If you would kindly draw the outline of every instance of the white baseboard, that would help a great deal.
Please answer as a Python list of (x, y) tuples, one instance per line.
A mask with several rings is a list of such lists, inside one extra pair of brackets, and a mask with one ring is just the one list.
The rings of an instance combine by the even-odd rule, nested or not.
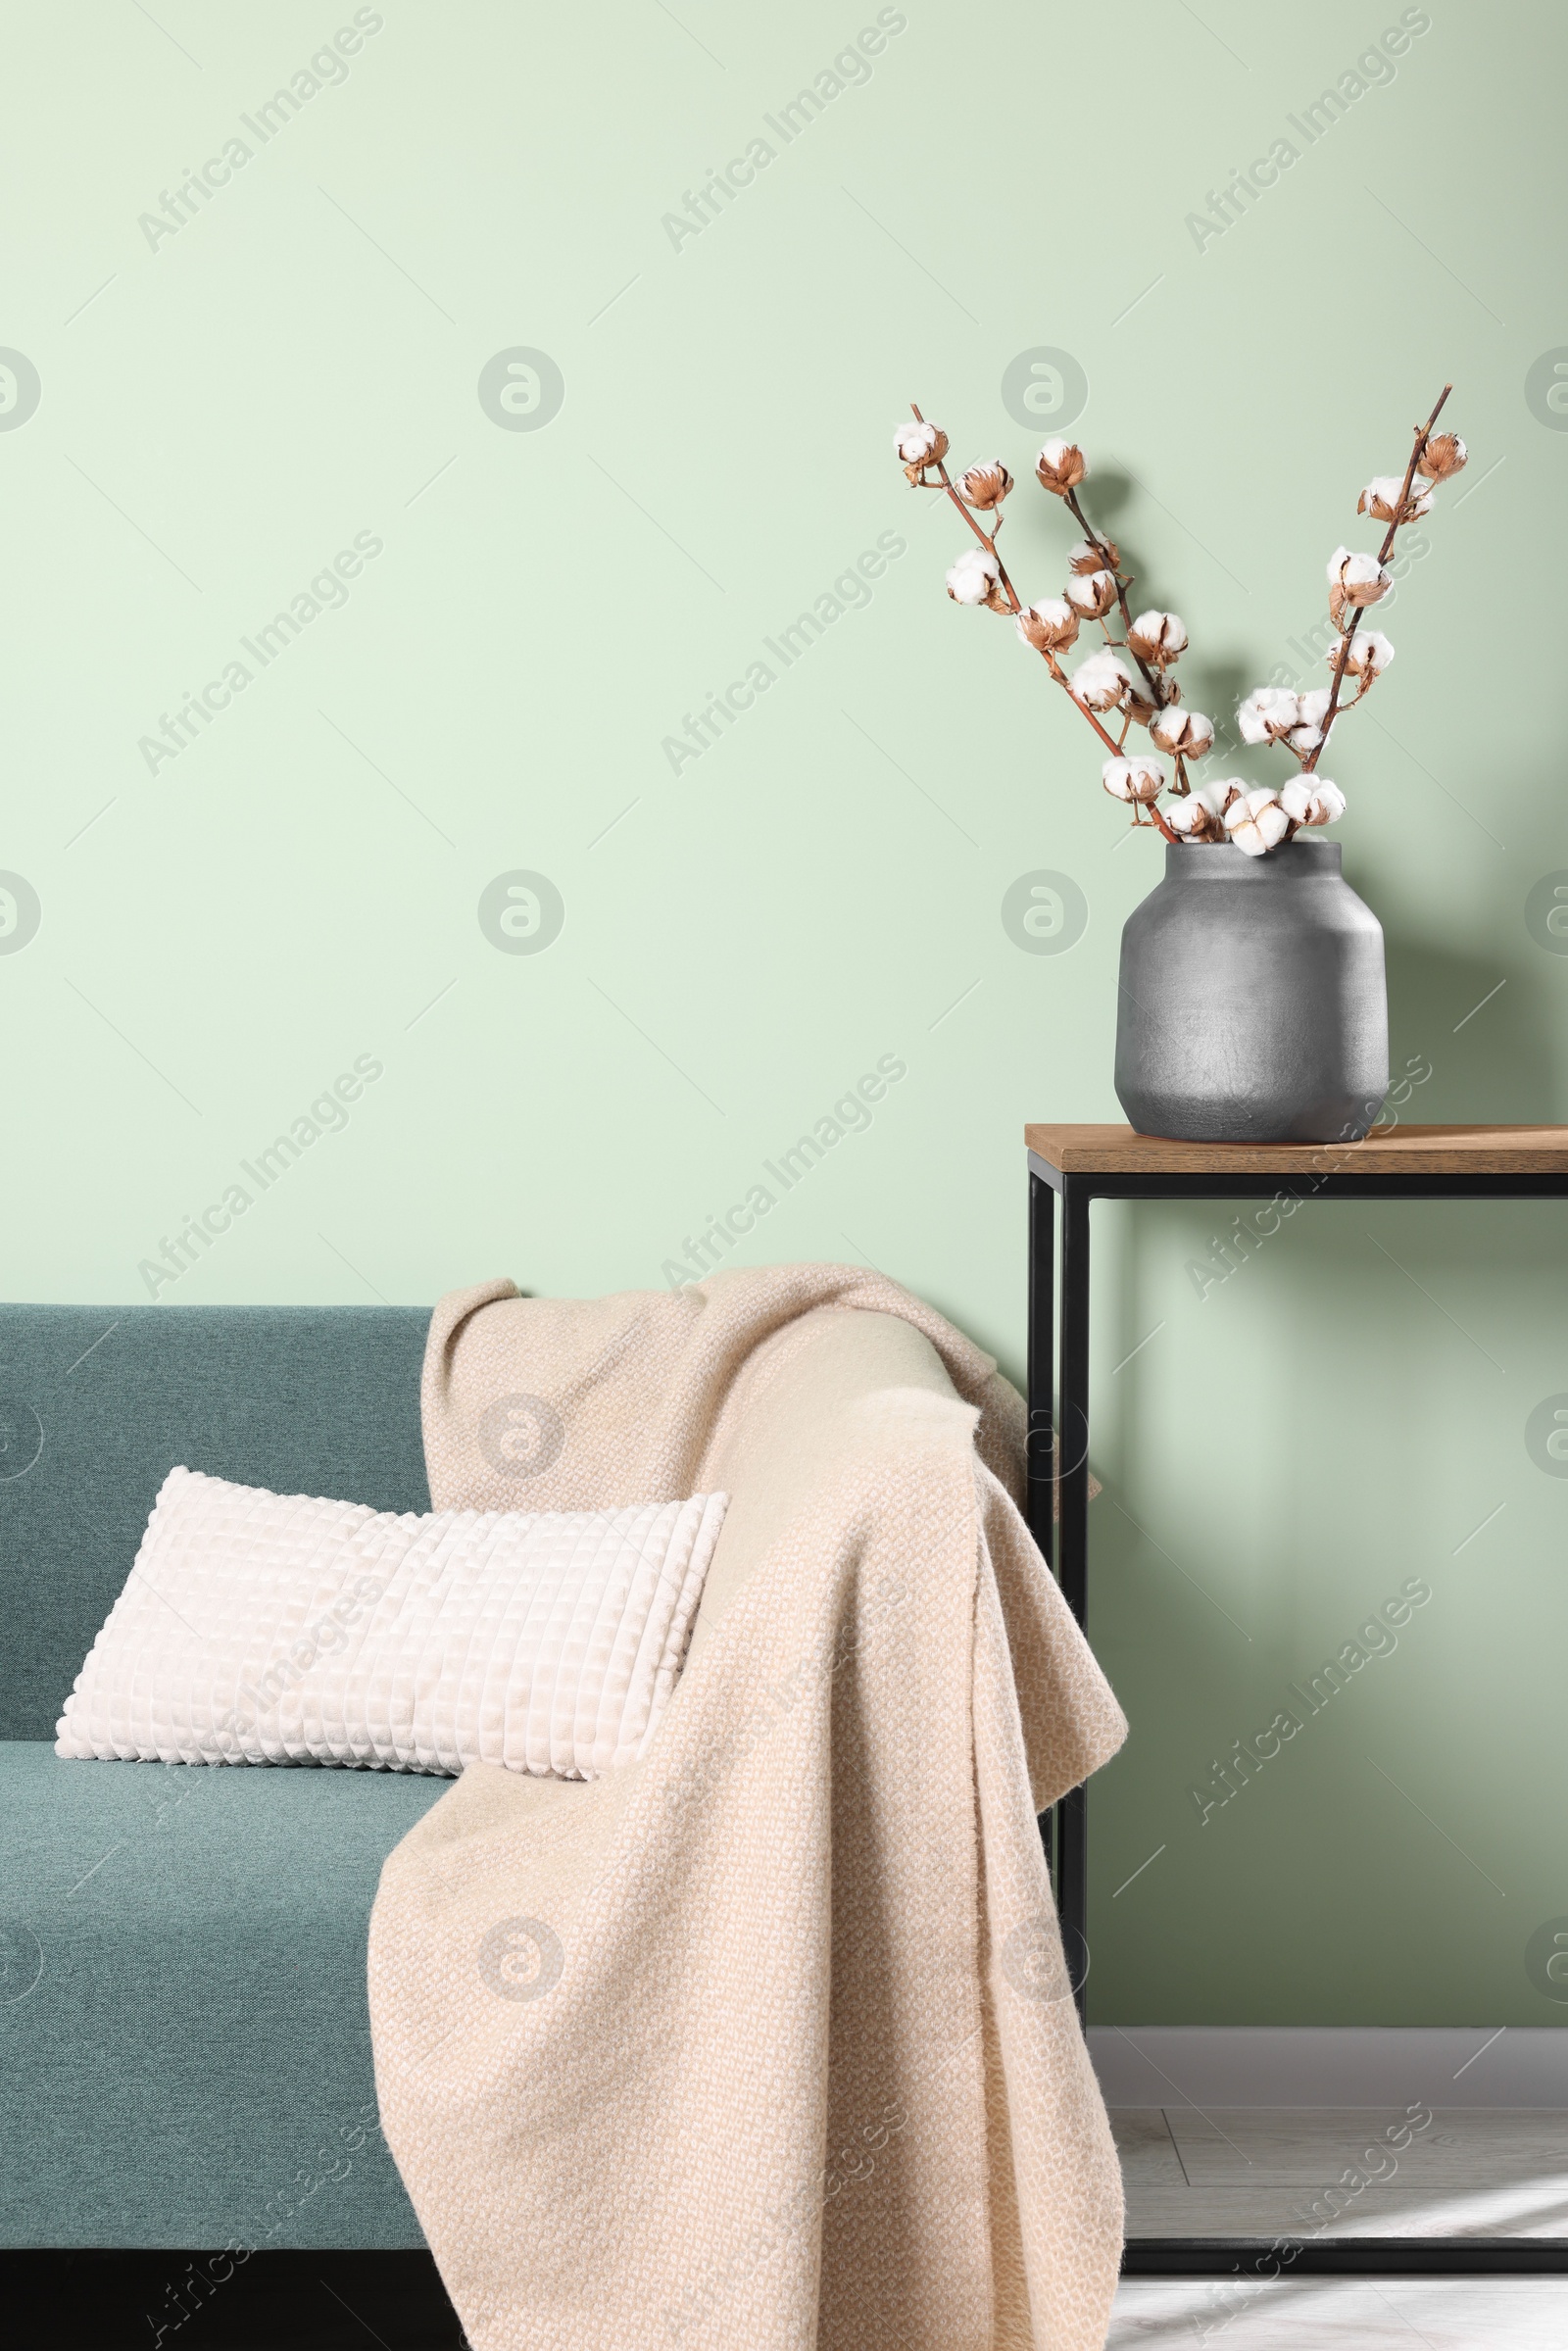
[(1200, 2107), (1360, 2107), (1424, 2103), (1431, 2106), (1568, 2110), (1568, 2028), (1481, 2028), (1090, 2027), (1087, 2041), (1108, 2107), (1152, 2107), (1186, 2102)]

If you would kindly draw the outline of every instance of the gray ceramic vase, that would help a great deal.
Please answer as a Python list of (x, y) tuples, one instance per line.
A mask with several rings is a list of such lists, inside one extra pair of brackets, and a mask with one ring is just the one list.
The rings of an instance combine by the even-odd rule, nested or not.
[(1135, 1131), (1173, 1139), (1221, 1143), (1358, 1140), (1373, 1123), (1388, 1088), (1388, 1025), (1383, 934), (1379, 922), (1343, 877), (1339, 843), (1299, 837), (1257, 858), (1229, 844), (1167, 846), (1165, 878), (1127, 919), (1122, 938), (1115, 1069), (1115, 1092)]

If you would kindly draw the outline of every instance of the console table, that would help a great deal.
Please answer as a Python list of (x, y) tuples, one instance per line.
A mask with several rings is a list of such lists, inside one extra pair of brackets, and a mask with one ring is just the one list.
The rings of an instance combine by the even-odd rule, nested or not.
[[(1025, 1132), (1030, 1176), (1028, 1327), (1028, 1516), (1032, 1532), (1080, 1626), (1087, 1624), (1088, 1571), (1091, 1203), (1100, 1199), (1568, 1199), (1568, 1126), (1406, 1126), (1396, 1122), (1353, 1144), (1208, 1145), (1143, 1136), (1124, 1125), (1027, 1125)], [(1432, 2271), (1561, 2270), (1568, 2265), (1568, 2246), (1559, 2240), (1324, 2238), (1302, 2245), (1297, 2272), (1367, 2271), (1369, 2247), (1388, 2266)], [(1082, 2018), (1087, 1958), (1087, 1790), (1079, 1788), (1056, 1806), (1050, 1838), (1064, 1945)], [(1234, 2268), (1238, 2256), (1256, 2251), (1246, 2240), (1142, 2240), (1136, 2266), (1161, 2273)], [(1056, 1269), (1055, 1203), (1062, 1207), (1059, 1283)]]

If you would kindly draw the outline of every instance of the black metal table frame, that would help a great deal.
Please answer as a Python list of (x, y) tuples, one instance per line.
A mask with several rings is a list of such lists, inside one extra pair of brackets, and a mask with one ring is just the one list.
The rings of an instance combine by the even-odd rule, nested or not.
[[(1568, 1173), (1364, 1173), (1346, 1166), (1355, 1147), (1324, 1146), (1340, 1162), (1332, 1171), (1293, 1174), (1063, 1171), (1030, 1150), (1027, 1359), (1027, 1516), (1033, 1534), (1078, 1624), (1087, 1629), (1088, 1570), (1091, 1206), (1096, 1200), (1194, 1200), (1271, 1199), (1282, 1193), (1312, 1200), (1568, 1200)], [(1381, 2255), (1389, 2274), (1457, 2275), (1568, 2273), (1568, 2238), (1357, 2238), (1304, 2240), (1274, 2261), (1298, 2275), (1365, 2275)], [(1043, 1825), (1051, 1857), (1063, 1941), (1083, 2020), (1087, 1970), (1087, 1788), (1069, 1792)], [(1259, 2239), (1179, 2238), (1130, 2240), (1122, 2267), (1128, 2275), (1262, 2275)], [(1055, 1200), (1062, 1208), (1059, 1286), (1055, 1263)]]

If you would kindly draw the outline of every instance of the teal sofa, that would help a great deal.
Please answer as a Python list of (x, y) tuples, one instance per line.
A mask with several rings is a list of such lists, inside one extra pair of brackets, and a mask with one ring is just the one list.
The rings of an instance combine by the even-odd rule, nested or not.
[[(428, 1509), (417, 1410), (426, 1310), (110, 1307), (0, 1306), (0, 2248), (414, 2249), (424, 2240), (376, 2125), (364, 1966), (368, 1921), (383, 1858), (450, 1783), (381, 1772), (62, 1761), (52, 1749), (61, 1703), (131, 1564), (155, 1493), (173, 1463), (279, 1491), (349, 1497), (387, 1510)], [(158, 2339), (157, 2308), (136, 2330), (144, 2344)], [(170, 2338), (183, 2347), (208, 2330), (195, 2325)]]

